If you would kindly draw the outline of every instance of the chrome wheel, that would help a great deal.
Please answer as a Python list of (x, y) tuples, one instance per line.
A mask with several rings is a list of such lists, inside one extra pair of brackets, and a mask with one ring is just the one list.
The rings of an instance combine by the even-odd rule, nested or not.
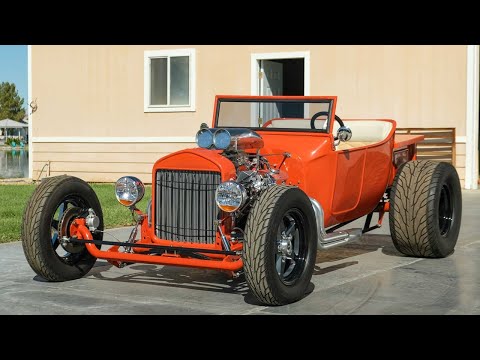
[(72, 176), (62, 175), (43, 179), (36, 188), (25, 208), (22, 230), (22, 244), (25, 256), (32, 269), (40, 276), (48, 281), (66, 281), (80, 278), (90, 271), (97, 259), (88, 252), (84, 244), (71, 244), (64, 237), (70, 238), (70, 226), (77, 217), (84, 217), (88, 215), (88, 209), (92, 209), (99, 218), (99, 225), (97, 229), (101, 231), (92, 234), (94, 240), (103, 240), (103, 213), (97, 197), (91, 186), (83, 180)]
[(262, 193), (249, 215), (245, 228), (245, 236), (243, 257), (246, 281), (253, 293), (261, 303), (269, 305), (282, 305), (291, 303), (303, 298), (308, 291), (314, 268), (316, 256), (317, 243), (315, 214), (311, 201), (303, 191), (296, 187), (276, 185), (270, 187)]
[(286, 285), (291, 285), (295, 283), (303, 272), (305, 265), (305, 260), (307, 252), (306, 237), (302, 226), (305, 221), (304, 216), (298, 209), (289, 209), (284, 215), (277, 232), (275, 263), (277, 273), (281, 281)]
[(62, 237), (70, 237), (69, 229), (71, 224), (75, 219), (84, 215), (88, 206), (88, 205), (84, 199), (78, 196), (69, 196), (61, 201), (61, 202), (56, 208), (52, 216), (50, 228), (51, 230), (51, 245), (57, 257), (62, 261), (70, 265), (74, 264), (80, 260), (83, 251), (85, 251), (85, 246), (78, 244), (74, 244), (62, 242)]

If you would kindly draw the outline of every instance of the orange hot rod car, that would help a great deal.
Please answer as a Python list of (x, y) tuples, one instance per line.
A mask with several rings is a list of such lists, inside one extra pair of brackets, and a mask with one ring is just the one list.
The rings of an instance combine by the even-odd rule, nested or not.
[[(395, 135), (396, 122), (392, 120), (343, 120), (335, 113), (337, 98), (333, 96), (216, 96), (212, 126), (202, 124), (196, 136), (197, 148), (181, 150), (159, 159), (152, 168), (152, 197), (144, 213), (134, 205), (145, 195), (141, 180), (131, 176), (120, 177), (115, 186), (117, 200), (131, 210), (138, 223), (125, 242), (103, 240), (104, 227), (102, 209), (95, 193), (86, 182), (71, 176), (60, 176), (43, 179), (26, 206), (22, 231), (23, 249), (29, 264), (37, 274), (50, 281), (65, 281), (79, 278), (88, 273), (97, 259), (105, 259), (119, 267), (135, 263), (182, 266), (221, 270), (237, 276), (243, 271), (251, 291), (261, 303), (269, 305), (289, 304), (304, 297), (313, 272), (317, 252), (358, 239), (365, 233), (381, 226), (384, 214), (388, 212), (392, 240), (398, 251), (408, 256), (439, 258), (453, 253), (460, 229), (462, 201), (459, 179), (455, 168), (448, 163), (416, 160), (416, 145), (424, 136)], [(339, 230), (348, 223), (367, 215), (363, 228)], [(370, 225), (374, 213), (378, 213), (378, 224)], [(110, 246), (102, 251), (102, 245)]]

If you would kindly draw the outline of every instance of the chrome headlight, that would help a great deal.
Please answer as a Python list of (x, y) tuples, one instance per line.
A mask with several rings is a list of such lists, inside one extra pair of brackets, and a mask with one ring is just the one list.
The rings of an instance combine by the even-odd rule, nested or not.
[(196, 135), (196, 142), (199, 147), (208, 149), (212, 147), (213, 143), (213, 136), (212, 132), (208, 129), (207, 128), (203, 128), (198, 131)]
[(244, 187), (240, 184), (233, 181), (228, 181), (220, 184), (216, 189), (215, 198), (217, 206), (222, 210), (226, 212), (233, 212), (239, 209), (244, 204), (247, 197), (246, 191)]
[(218, 129), (214, 134), (213, 139), (213, 143), (216, 149), (223, 150), (227, 149), (230, 145), (231, 143), (232, 137), (229, 131), (225, 129)]
[(128, 207), (132, 206), (137, 203), (143, 198), (145, 191), (144, 185), (138, 178), (131, 176), (126, 176), (117, 180), (115, 187), (115, 192), (117, 200), (123, 205)]

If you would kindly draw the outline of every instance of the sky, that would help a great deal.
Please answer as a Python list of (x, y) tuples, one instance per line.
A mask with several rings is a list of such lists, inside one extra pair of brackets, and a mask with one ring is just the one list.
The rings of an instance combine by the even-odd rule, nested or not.
[(28, 97), (28, 80), (27, 57), (27, 45), (0, 45), (0, 82), (9, 82), (15, 84), (20, 96), (24, 98), (24, 107), (27, 107)]

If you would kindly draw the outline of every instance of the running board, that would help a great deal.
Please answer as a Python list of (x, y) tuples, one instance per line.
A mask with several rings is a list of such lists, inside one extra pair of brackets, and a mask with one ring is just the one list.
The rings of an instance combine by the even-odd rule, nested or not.
[(316, 219), (317, 227), (317, 248), (322, 250), (345, 244), (352, 241), (360, 239), (362, 235), (362, 228), (357, 228), (332, 232), (327, 234), (325, 230), (324, 223), (324, 215), (323, 210), (320, 204), (314, 199), (310, 198), (315, 215)]
[(352, 241), (360, 239), (362, 235), (362, 228), (355, 228), (341, 231), (333, 232), (325, 235), (324, 237), (320, 236), (318, 237), (317, 244), (318, 249), (326, 249), (337, 246), (345, 244)]

